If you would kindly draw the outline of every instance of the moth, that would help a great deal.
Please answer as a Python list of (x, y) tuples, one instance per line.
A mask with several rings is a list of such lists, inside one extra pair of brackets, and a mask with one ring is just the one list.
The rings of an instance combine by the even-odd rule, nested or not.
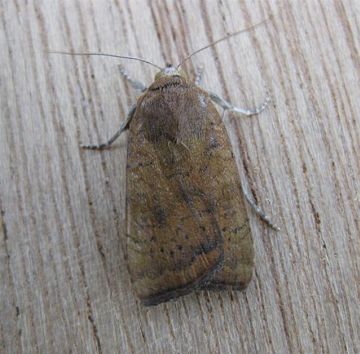
[[(141, 90), (142, 94), (129, 112), (126, 119), (112, 138), (104, 144), (82, 146), (88, 149), (103, 149), (109, 147), (124, 131), (128, 129), (128, 140), (126, 174), (126, 192), (127, 252), (128, 266), (135, 292), (144, 306), (152, 306), (187, 294), (197, 289), (245, 289), (252, 276), (254, 264), (253, 242), (245, 205), (245, 198), (268, 225), (276, 228), (242, 188), (236, 163), (228, 135), (221, 117), (214, 104), (220, 105), (223, 109), (240, 113), (249, 116), (262, 112), (269, 103), (268, 99), (260, 106), (252, 110), (238, 108), (216, 95), (205, 90), (199, 86), (201, 75), (197, 75), (195, 83), (188, 79), (181, 66), (188, 58), (211, 45), (192, 53), (176, 66), (169, 64), (163, 68), (142, 59), (130, 57), (157, 67), (159, 71), (155, 76), (154, 82), (148, 87), (138, 81), (132, 79), (121, 66), (121, 72), (134, 88)], [(112, 55), (107, 54), (81, 53), (81, 55)], [(211, 44), (229, 38), (227, 36)]]

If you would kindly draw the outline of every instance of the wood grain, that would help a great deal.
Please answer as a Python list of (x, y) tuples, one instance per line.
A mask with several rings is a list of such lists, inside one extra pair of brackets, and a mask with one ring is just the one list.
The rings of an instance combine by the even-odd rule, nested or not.
[[(360, 178), (360, 60), (360, 2), (355, 0), (299, 1), (205, 1), (77, 0), (73, 1), (19, 0), (0, 0), (0, 200), (1, 214), (0, 247), (0, 351), (6, 353), (360, 353), (360, 347)], [(270, 230), (249, 210), (255, 243), (256, 269), (254, 278), (246, 292), (202, 292), (150, 309), (143, 309), (134, 297), (126, 266), (124, 239), (126, 133), (114, 148), (100, 153), (79, 150), (79, 143), (98, 143), (114, 133), (137, 95), (120, 77), (117, 60), (104, 58), (79, 58), (45, 54), (48, 50), (97, 51), (140, 56), (161, 65), (168, 61), (176, 63), (188, 53), (226, 34), (259, 21), (273, 13), (273, 20), (253, 31), (243, 34), (197, 55), (185, 67), (191, 76), (196, 65), (204, 64), (206, 71), (204, 86), (241, 106), (254, 106), (263, 100), (268, 90), (273, 98), (272, 106), (258, 117), (244, 118), (231, 114), (225, 120), (236, 154), (242, 181), (252, 192), (258, 202), (283, 229), (277, 234)], [(121, 61), (134, 77), (151, 84), (155, 72), (152, 67), (129, 61)]]

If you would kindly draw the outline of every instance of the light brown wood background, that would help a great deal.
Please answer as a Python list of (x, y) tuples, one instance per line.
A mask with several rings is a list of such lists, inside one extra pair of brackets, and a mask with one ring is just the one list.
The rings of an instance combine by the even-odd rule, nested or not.
[[(290, 1), (172, 0), (0, 0), (0, 183), (1, 225), (0, 234), (0, 351), (6, 353), (360, 353), (360, 297), (360, 120), (360, 2), (356, 0)], [(246, 118), (229, 115), (226, 122), (237, 157), (242, 180), (253, 191), (259, 203), (283, 229), (277, 234), (270, 230), (249, 210), (256, 251), (256, 268), (253, 280), (246, 292), (203, 292), (152, 308), (142, 308), (134, 297), (126, 267), (124, 251), (124, 225), (126, 133), (112, 150), (101, 152), (81, 151), (78, 144), (103, 141), (114, 132), (138, 95), (119, 77), (118, 60), (105, 58), (79, 58), (46, 54), (47, 50), (97, 51), (140, 56), (162, 65), (167, 61), (176, 62), (190, 52), (228, 33), (260, 21), (272, 13), (273, 20), (251, 32), (236, 37), (196, 56), (186, 67), (191, 76), (196, 65), (204, 64), (206, 71), (204, 86), (241, 106), (253, 106), (263, 100), (268, 90), (273, 98), (270, 108), (258, 117)], [(150, 83), (155, 73), (153, 68), (136, 62), (122, 61), (132, 76)]]

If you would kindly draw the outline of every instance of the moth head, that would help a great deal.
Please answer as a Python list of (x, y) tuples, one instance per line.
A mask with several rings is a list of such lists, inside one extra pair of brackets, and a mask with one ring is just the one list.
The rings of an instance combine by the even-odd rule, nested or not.
[(171, 64), (166, 64), (165, 68), (164, 68), (155, 75), (155, 81), (162, 78), (167, 77), (180, 77), (186, 79), (186, 75), (184, 71), (180, 68), (178, 68), (174, 66)]

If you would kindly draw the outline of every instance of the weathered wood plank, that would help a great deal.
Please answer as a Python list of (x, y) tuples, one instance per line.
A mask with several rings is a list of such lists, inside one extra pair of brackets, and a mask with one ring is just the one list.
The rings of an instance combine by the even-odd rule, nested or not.
[[(0, 196), (1, 218), (0, 241), (0, 351), (6, 353), (85, 353), (287, 353), (358, 353), (360, 349), (360, 217), (360, 123), (360, 61), (360, 3), (356, 1), (195, 1), (94, 0), (90, 1), (0, 0)], [(188, 53), (228, 33), (260, 21), (271, 13), (274, 19), (252, 32), (241, 35), (197, 55), (185, 67), (191, 76), (196, 65), (205, 65), (205, 87), (242, 106), (252, 106), (262, 101), (268, 89), (273, 99), (272, 107), (259, 116), (251, 119), (229, 115), (226, 121), (238, 160), (241, 176), (262, 206), (283, 229), (279, 234), (273, 233), (250, 212), (257, 257), (255, 277), (245, 293), (214, 292), (194, 294), (175, 302), (144, 310), (138, 303), (132, 291), (124, 254), (125, 225), (124, 220), (126, 136), (121, 137), (115, 148), (101, 153), (79, 150), (79, 142), (100, 142), (113, 133), (136, 98), (136, 93), (121, 79), (116, 60), (103, 58), (75, 58), (45, 54), (49, 50), (99, 51), (140, 56), (161, 65), (168, 61), (176, 63)], [(155, 73), (153, 68), (134, 62), (122, 62), (133, 76), (150, 83)]]

